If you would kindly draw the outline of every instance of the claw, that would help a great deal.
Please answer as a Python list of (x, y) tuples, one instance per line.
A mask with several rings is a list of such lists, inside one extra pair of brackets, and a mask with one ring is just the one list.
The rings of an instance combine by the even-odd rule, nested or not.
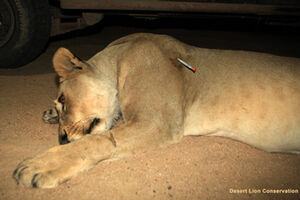
[(36, 173), (36, 175), (35, 173), (31, 181), (31, 186), (34, 188), (38, 188), (37, 181), (38, 180), (36, 180), (39, 174), (40, 173)]

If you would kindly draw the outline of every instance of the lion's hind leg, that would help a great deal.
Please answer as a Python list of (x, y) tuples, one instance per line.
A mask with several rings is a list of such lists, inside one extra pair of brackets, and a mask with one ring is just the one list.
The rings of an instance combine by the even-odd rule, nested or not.
[(52, 109), (49, 109), (43, 112), (42, 119), (45, 123), (54, 124), (58, 123), (58, 114), (56, 109), (54, 108), (50, 108)]

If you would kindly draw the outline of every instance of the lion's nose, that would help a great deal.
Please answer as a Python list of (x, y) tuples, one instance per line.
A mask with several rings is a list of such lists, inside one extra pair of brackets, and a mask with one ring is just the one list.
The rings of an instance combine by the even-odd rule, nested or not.
[(59, 144), (61, 144), (61, 145), (70, 143), (69, 139), (68, 141), (67, 133), (64, 129), (62, 134), (59, 134)]

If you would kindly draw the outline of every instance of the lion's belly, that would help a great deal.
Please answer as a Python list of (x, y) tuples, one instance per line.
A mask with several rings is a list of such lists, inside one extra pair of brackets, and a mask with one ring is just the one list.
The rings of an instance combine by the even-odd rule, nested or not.
[(298, 81), (295, 85), (290, 85), (286, 82), (277, 83), (273, 82), (266, 83), (263, 87), (245, 82), (237, 82), (221, 89), (216, 87), (211, 89), (207, 94), (207, 97), (195, 102), (190, 106), (186, 110), (184, 126), (184, 135), (196, 135), (219, 136), (231, 138), (251, 145), (267, 151), (300, 152), (300, 90)]

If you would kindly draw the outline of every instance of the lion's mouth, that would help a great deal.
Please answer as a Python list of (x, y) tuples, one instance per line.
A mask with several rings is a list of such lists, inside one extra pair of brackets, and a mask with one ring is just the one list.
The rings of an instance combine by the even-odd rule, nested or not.
[(98, 118), (94, 118), (92, 122), (90, 123), (89, 127), (86, 131), (86, 134), (90, 134), (94, 128), (100, 121), (100, 119)]
[[(93, 119), (89, 124), (88, 126), (81, 125), (79, 124), (87, 120), (82, 120), (74, 124), (70, 127), (66, 129), (63, 129), (63, 133), (59, 135), (59, 143), (62, 144), (67, 144), (87, 134), (91, 134), (98, 123), (99, 125), (100, 119), (98, 118), (93, 118)], [(84, 128), (84, 127), (88, 127), (89, 128)]]

